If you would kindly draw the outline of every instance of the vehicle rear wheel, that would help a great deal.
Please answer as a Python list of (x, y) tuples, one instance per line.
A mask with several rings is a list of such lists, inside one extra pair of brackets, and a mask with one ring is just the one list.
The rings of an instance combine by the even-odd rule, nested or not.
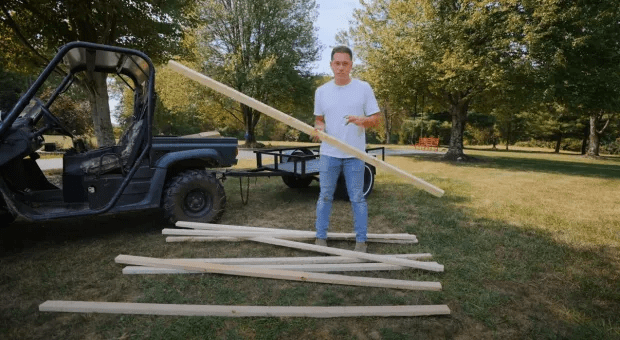
[[(364, 177), (363, 192), (364, 198), (368, 198), (373, 189), (374, 185), (374, 172), (372, 166), (366, 163), (364, 169)], [(349, 196), (347, 190), (344, 175), (341, 174), (338, 180), (336, 190), (334, 196), (339, 199), (345, 200), (349, 200)]]
[(1, 194), (0, 196), (0, 225), (5, 226), (7, 226), (15, 220), (15, 216), (10, 212)]
[(4, 226), (8, 226), (10, 224), (15, 221), (15, 217), (12, 213), (5, 209), (1, 207), (0, 208), (0, 225)]
[[(290, 175), (291, 176), (282, 176), (282, 180), (288, 187), (293, 188), (305, 188), (309, 186), (313, 180), (313, 176), (302, 177)], [(312, 151), (307, 149), (300, 149), (292, 152), (291, 155), (313, 155)], [(293, 162), (294, 160), (293, 158), (287, 157), (284, 162)]]
[(178, 221), (187, 221), (208, 223), (217, 221), (224, 213), (226, 201), (226, 195), (222, 184), (215, 176), (215, 175), (204, 170), (190, 170), (181, 173), (171, 180), (165, 191), (163, 201), (163, 206), (166, 217), (170, 222), (174, 223)]

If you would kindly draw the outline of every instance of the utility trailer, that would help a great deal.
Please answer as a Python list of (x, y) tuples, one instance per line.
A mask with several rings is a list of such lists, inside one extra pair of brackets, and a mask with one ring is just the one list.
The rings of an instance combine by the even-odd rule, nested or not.
[[(256, 156), (256, 168), (251, 169), (231, 170), (227, 170), (221, 173), (224, 178), (229, 177), (265, 177), (280, 176), (285, 184), (291, 188), (307, 188), (314, 180), (319, 181), (319, 156), (320, 145), (312, 145), (301, 147), (280, 147), (253, 151)], [(375, 166), (365, 162), (363, 192), (365, 199), (369, 196), (373, 189), (375, 180), (376, 170)], [(348, 196), (344, 176), (341, 174), (338, 180), (337, 187), (334, 196), (339, 199), (348, 200)], [(367, 148), (365, 152), (376, 151), (381, 151), (381, 160), (385, 160), (385, 151), (384, 147), (377, 147), (375, 148)], [(273, 163), (264, 164), (264, 160), (269, 157), (273, 157)]]

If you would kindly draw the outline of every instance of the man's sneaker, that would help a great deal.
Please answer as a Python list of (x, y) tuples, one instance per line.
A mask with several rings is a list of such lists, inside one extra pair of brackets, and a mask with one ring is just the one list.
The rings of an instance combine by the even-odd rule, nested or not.
[(364, 242), (357, 242), (355, 247), (354, 251), (366, 253), (367, 249), (367, 244)]
[(322, 239), (316, 238), (315, 240), (315, 244), (320, 246), (324, 246), (327, 247), (327, 244), (326, 239)]

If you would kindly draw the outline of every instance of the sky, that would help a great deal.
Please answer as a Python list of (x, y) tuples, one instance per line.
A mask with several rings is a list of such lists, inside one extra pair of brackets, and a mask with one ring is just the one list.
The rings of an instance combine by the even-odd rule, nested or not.
[(349, 21), (353, 19), (353, 10), (361, 7), (359, 0), (315, 0), (319, 6), (318, 11), (318, 17), (315, 26), (318, 30), (318, 37), (320, 44), (324, 46), (321, 56), (321, 60), (315, 63), (314, 72), (319, 73), (332, 74), (329, 64), (331, 57), (331, 50), (336, 44), (335, 37), (338, 32), (342, 30), (348, 30), (349, 26)]

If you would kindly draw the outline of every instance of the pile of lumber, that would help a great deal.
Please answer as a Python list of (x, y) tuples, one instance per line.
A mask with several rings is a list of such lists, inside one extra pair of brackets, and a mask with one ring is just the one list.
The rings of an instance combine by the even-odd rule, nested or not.
[[(242, 258), (167, 259), (125, 255), (115, 257), (115, 262), (128, 265), (123, 270), (123, 274), (185, 274), (208, 273), (331, 284), (414, 290), (425, 290), (438, 291), (442, 289), (439, 282), (402, 280), (334, 274), (330, 272), (404, 270), (425, 270), (442, 273), (444, 266), (436, 262), (422, 261), (432, 258), (431, 254), (402, 254), (380, 255), (360, 252), (299, 242), (301, 240), (314, 240), (314, 232), (305, 231), (185, 222), (178, 222), (177, 227), (189, 229), (165, 229), (161, 232), (168, 236), (166, 242), (178, 242), (249, 241), (317, 252), (335, 256)], [(227, 316), (328, 317), (377, 316), (411, 316), (451, 314), (447, 305), (396, 306), (301, 307), (254, 306), (175, 305), (73, 301), (48, 301), (40, 305), (40, 311), (172, 315)], [(407, 243), (418, 243), (416, 236), (409, 234), (368, 234), (368, 242)], [(328, 233), (328, 240), (355, 240), (355, 235), (348, 233)]]

